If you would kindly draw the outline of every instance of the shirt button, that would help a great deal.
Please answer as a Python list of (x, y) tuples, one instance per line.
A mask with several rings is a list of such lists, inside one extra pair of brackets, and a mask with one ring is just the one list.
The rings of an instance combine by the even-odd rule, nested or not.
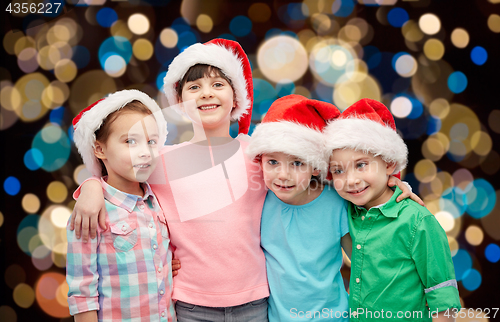
[(122, 231), (124, 231), (124, 233), (127, 229), (125, 225), (122, 226)]
[(357, 316), (357, 312), (355, 311), (352, 313), (353, 317), (356, 317)]
[(160, 295), (163, 295), (164, 293), (164, 291), (162, 290), (160, 290)]
[(358, 251), (359, 250), (361, 249), (361, 245), (359, 243), (357, 246)]
[(157, 273), (161, 273), (162, 269), (160, 266), (157, 271), (159, 272)]
[(356, 283), (359, 283), (360, 281), (360, 279), (358, 278), (356, 278)]
[(361, 218), (364, 222), (365, 217), (366, 216), (362, 216)]
[(144, 208), (144, 205), (140, 205), (139, 208), (140, 210), (144, 210), (145, 206)]
[(165, 316), (165, 312), (162, 312), (161, 315), (163, 318)]
[(151, 222), (149, 225), (149, 228), (153, 228), (153, 224)]
[(157, 245), (155, 243), (153, 246), (153, 249), (157, 250), (155, 249), (157, 249)]

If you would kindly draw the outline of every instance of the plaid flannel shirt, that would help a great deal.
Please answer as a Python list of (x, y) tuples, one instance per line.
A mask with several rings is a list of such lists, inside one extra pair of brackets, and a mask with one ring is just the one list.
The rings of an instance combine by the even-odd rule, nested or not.
[(105, 178), (101, 178), (107, 213), (106, 218), (106, 231), (98, 228), (97, 237), (84, 244), (81, 239), (76, 239), (74, 231), (67, 230), (68, 247), (67, 256), (67, 282), (69, 286), (68, 301), (71, 315), (98, 309), (98, 321), (114, 321), (118, 320), (135, 321), (176, 321), (173, 303), (171, 299), (172, 289), (171, 251), (169, 247), (169, 233), (164, 215), (148, 183), (143, 183), (144, 197), (124, 193), (107, 184)]

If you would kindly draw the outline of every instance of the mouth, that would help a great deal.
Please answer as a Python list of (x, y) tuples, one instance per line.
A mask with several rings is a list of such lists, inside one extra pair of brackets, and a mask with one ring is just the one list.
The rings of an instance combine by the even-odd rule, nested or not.
[(369, 186), (366, 186), (366, 187), (356, 190), (347, 191), (347, 193), (355, 196), (358, 195), (362, 194)]
[(150, 166), (151, 168), (151, 164), (136, 164), (138, 165), (134, 165), (133, 167), (140, 170), (149, 168)]
[(197, 108), (201, 110), (204, 111), (213, 110), (219, 107), (221, 105), (214, 104), (210, 104), (212, 105), (202, 105)]
[(278, 190), (282, 190), (286, 191), (291, 190), (296, 186), (294, 185), (289, 186), (287, 185), (282, 185), (274, 184), (274, 185)]

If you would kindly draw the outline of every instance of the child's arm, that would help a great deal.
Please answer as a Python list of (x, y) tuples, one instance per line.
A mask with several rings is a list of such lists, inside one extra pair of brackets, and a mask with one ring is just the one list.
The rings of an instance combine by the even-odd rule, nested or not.
[(181, 264), (179, 259), (173, 259), (172, 262), (172, 277), (178, 275), (178, 271), (181, 267)]
[(83, 235), (83, 242), (88, 242), (89, 230), (91, 239), (96, 238), (97, 223), (99, 222), (100, 227), (104, 230), (106, 229), (105, 218), (106, 213), (102, 188), (100, 181), (97, 177), (93, 177), (84, 182), (75, 192), (74, 197), (78, 198), (72, 213), (70, 225), (70, 230), (74, 230), (77, 239), (81, 238), (81, 232)]
[(77, 314), (74, 315), (74, 321), (77, 322), (96, 322), (98, 321), (97, 316), (97, 311), (93, 310), (94, 311), (89, 311)]
[(344, 251), (348, 257), (350, 259), (351, 259), (352, 249), (352, 241), (351, 237), (349, 233), (346, 233), (341, 239), (341, 244)]
[(437, 317), (434, 317), (432, 318), (433, 322), (446, 322), (448, 321), (455, 322), (455, 318), (451, 315), (453, 314), (448, 314), (448, 316), (445, 316), (446, 311), (441, 311), (443, 312), (439, 312)]
[(402, 190), (402, 194), (395, 200), (398, 202), (409, 197), (413, 200), (420, 204), (421, 206), (425, 206), (424, 202), (415, 194), (410, 190), (406, 184), (405, 184), (399, 179), (391, 175), (390, 177), (389, 175), (388, 186), (392, 187), (396, 185)]

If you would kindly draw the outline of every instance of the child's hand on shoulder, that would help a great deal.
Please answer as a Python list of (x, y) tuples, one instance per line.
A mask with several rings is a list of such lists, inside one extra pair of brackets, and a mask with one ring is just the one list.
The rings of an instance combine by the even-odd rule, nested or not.
[(390, 177), (389, 175), (388, 185), (389, 187), (393, 187), (397, 185), (402, 191), (402, 194), (396, 199), (397, 203), (409, 197), (416, 202), (425, 207), (424, 203), (416, 194), (411, 191), (408, 185), (404, 183), (399, 179), (391, 175)]

